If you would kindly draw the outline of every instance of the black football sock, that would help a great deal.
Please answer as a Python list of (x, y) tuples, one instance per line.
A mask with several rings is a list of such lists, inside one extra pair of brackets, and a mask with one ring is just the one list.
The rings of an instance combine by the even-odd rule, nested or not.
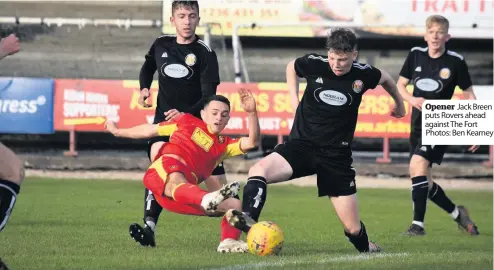
[(459, 212), (458, 211), (455, 204), (447, 197), (443, 189), (442, 189), (440, 185), (439, 185), (434, 182), (428, 196), (434, 203), (444, 210), (449, 214), (452, 215), (453, 219), (455, 219), (459, 216)]
[(266, 200), (267, 187), (267, 183), (265, 178), (260, 176), (253, 176), (249, 177), (246, 185), (243, 190), (242, 211), (248, 215), (257, 222), (258, 220)]
[(144, 220), (145, 226), (150, 227), (153, 232), (155, 231), (158, 220), (163, 208), (159, 205), (151, 191), (147, 189), (145, 189), (144, 206)]
[(418, 226), (424, 227), (424, 220), (426, 211), (426, 207), (428, 192), (428, 181), (426, 176), (418, 176), (412, 178), (412, 191), (413, 209), (414, 215), (413, 220), (413, 224), (420, 225)]
[(4, 229), (15, 204), (17, 196), (20, 190), (20, 186), (17, 184), (10, 181), (0, 179), (0, 232)]
[(361, 228), (360, 232), (356, 235), (352, 235), (346, 231), (344, 231), (344, 233), (347, 238), (354, 246), (359, 252), (368, 252), (369, 250), (369, 242), (368, 237), (365, 226), (361, 221)]

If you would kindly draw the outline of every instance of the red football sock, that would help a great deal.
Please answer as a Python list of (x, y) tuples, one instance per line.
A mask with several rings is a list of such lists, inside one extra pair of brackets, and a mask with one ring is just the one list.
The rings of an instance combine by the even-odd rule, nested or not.
[(208, 193), (200, 188), (199, 186), (188, 183), (183, 183), (185, 184), (181, 184), (174, 188), (172, 192), (172, 196), (175, 201), (181, 203), (185, 204), (200, 205), (204, 196)]
[(222, 241), (228, 238), (231, 238), (235, 240), (239, 240), (240, 237), (242, 232), (229, 224), (226, 219), (226, 216), (223, 216), (221, 223), (221, 241)]

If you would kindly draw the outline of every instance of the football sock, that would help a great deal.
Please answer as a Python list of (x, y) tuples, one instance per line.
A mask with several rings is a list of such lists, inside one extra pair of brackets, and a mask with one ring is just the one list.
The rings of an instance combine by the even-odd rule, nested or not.
[(146, 189), (145, 188), (144, 205), (144, 220), (145, 226), (150, 227), (152, 231), (155, 231), (155, 228), (163, 208), (159, 205), (155, 199), (153, 194), (150, 190)]
[(357, 235), (353, 235), (344, 230), (344, 233), (347, 238), (354, 246), (359, 252), (368, 252), (369, 250), (369, 242), (368, 237), (365, 226), (361, 221), (361, 227), (360, 231)]
[(443, 189), (442, 189), (440, 185), (439, 185), (434, 182), (428, 196), (433, 202), (448, 213), (455, 219), (459, 216), (459, 212), (455, 205), (446, 195)]
[(20, 189), (19, 185), (10, 181), (0, 179), (0, 232), (4, 229), (6, 225), (12, 210), (15, 204), (17, 195), (19, 194)]
[(413, 224), (416, 224), (422, 227), (425, 225), (423, 224), (426, 211), (426, 207), (428, 191), (428, 182), (426, 176), (418, 176), (412, 178), (412, 190), (413, 210), (414, 214), (413, 219)]
[(233, 240), (237, 240), (240, 238), (242, 231), (239, 230), (234, 227), (231, 226), (226, 219), (226, 216), (223, 216), (221, 223), (221, 238), (220, 240), (222, 241), (228, 238), (235, 239)]
[(266, 200), (267, 190), (267, 183), (265, 178), (260, 176), (253, 176), (248, 178), (247, 184), (245, 186), (243, 192), (242, 211), (248, 215), (257, 222), (261, 213), (261, 212)]
[(200, 206), (203, 198), (208, 192), (204, 190), (202, 190), (199, 186), (188, 183), (182, 183), (175, 187), (172, 192), (172, 196), (175, 201), (178, 202), (186, 204), (198, 205)]

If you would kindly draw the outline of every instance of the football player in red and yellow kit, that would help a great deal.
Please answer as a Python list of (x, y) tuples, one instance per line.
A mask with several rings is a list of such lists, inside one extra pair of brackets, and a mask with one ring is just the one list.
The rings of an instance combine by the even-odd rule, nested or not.
[[(226, 127), (230, 117), (230, 103), (228, 99), (220, 95), (212, 96), (206, 100), (204, 108), (201, 112), (201, 120), (189, 114), (183, 114), (169, 121), (156, 124), (146, 124), (124, 129), (116, 127), (115, 123), (107, 121), (106, 126), (107, 130), (118, 137), (141, 139), (157, 136), (170, 136), (169, 142), (163, 145), (155, 159), (145, 174), (143, 180), (145, 186), (155, 194), (157, 202), (164, 208), (172, 212), (189, 215), (210, 215), (216, 211), (225, 212), (229, 209), (241, 209), (241, 204), (239, 200), (231, 197), (236, 196), (241, 185), (237, 182), (229, 183), (219, 190), (209, 193), (197, 186), (203, 181), (209, 177), (215, 167), (225, 159), (240, 155), (258, 146), (260, 138), (260, 130), (256, 107), (256, 102), (250, 91), (243, 89), (239, 91), (242, 108), (248, 113), (248, 122), (249, 136), (236, 139), (218, 134)], [(221, 224), (222, 234), (221, 241), (218, 252), (247, 252), (247, 245), (239, 239), (241, 232), (228, 224), (224, 217)]]

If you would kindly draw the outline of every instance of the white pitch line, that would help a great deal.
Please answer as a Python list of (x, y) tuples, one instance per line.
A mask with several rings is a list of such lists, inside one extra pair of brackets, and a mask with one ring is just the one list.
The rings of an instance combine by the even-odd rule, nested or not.
[(234, 265), (221, 268), (214, 268), (211, 270), (233, 270), (252, 269), (268, 267), (280, 267), (294, 265), (304, 265), (321, 264), (325, 264), (333, 262), (358, 261), (378, 259), (383, 258), (398, 257), (402, 257), (409, 256), (409, 253), (380, 253), (376, 254), (347, 255), (337, 257), (333, 257), (312, 261), (305, 259), (282, 259), (278, 261), (270, 262), (263, 262), (248, 264), (238, 265)]

